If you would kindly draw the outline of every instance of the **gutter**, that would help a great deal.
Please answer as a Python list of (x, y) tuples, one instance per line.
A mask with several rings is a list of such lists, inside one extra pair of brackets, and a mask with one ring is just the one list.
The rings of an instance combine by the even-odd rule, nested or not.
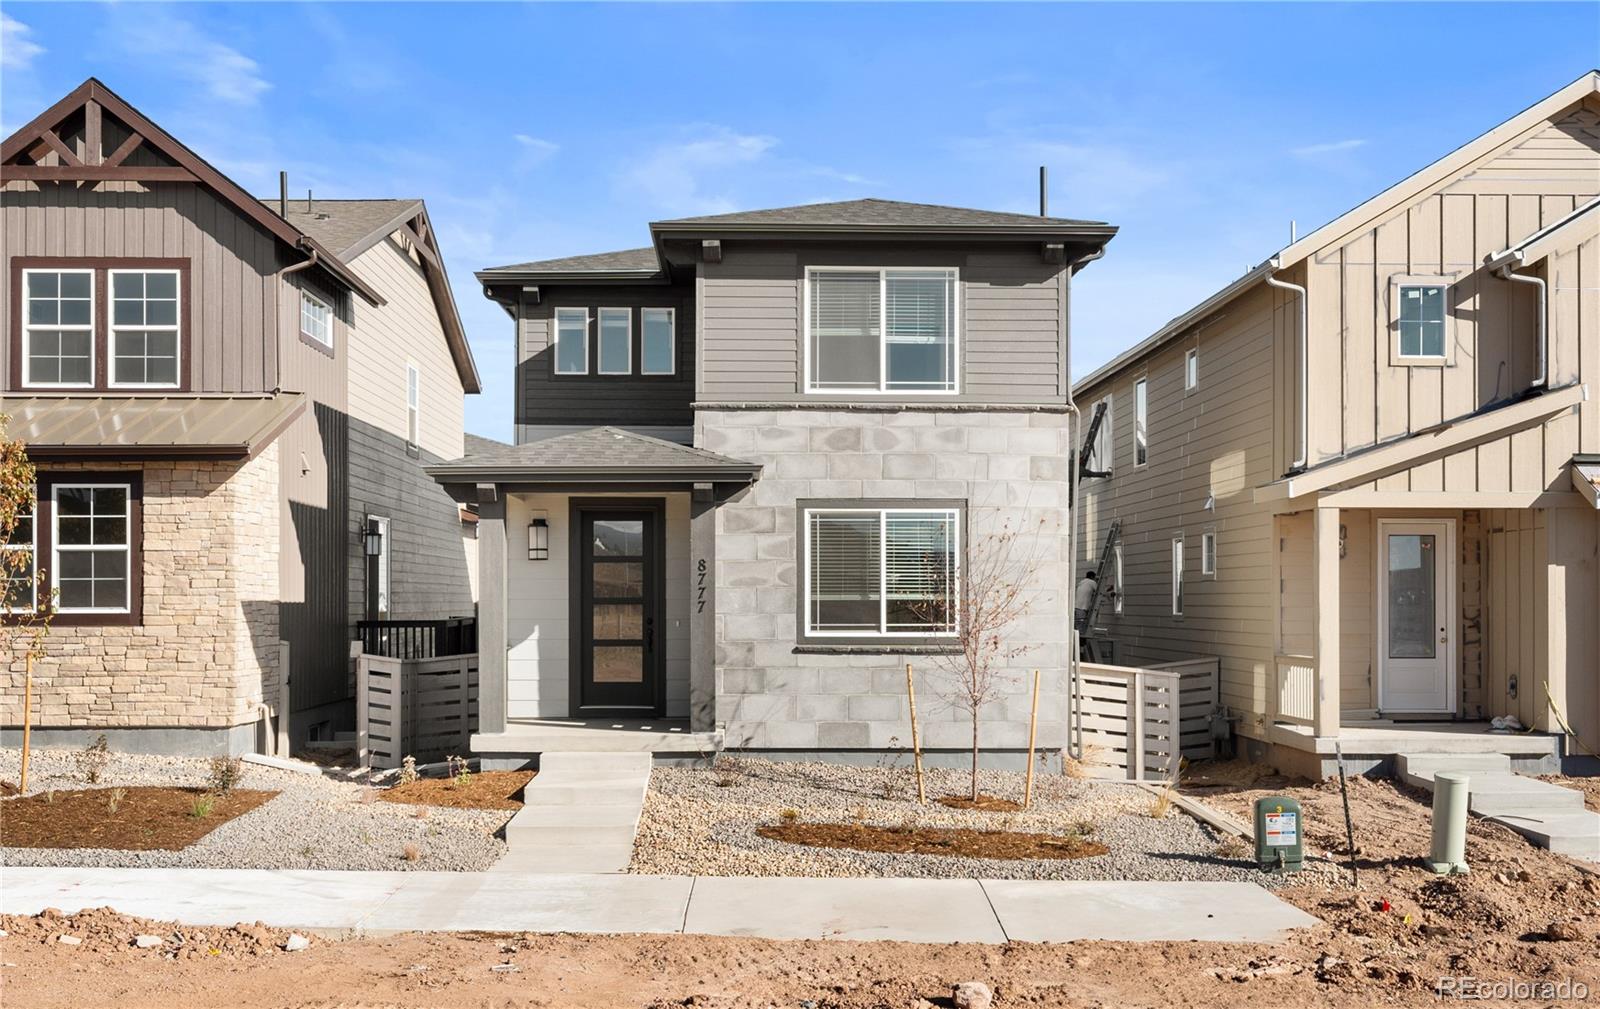
[(1290, 467), (1291, 472), (1306, 469), (1308, 459), (1309, 426), (1308, 393), (1308, 325), (1307, 292), (1305, 287), (1280, 280), (1276, 276), (1276, 271), (1280, 268), (1278, 259), (1273, 257), (1263, 278), (1268, 285), (1293, 292), (1298, 296), (1298, 318), (1297, 322), (1299, 358), (1299, 412), (1298, 455)]
[[(1074, 400), (1070, 371), (1070, 319), (1063, 319), (1063, 326), (1067, 329), (1069, 358), (1066, 392), (1069, 438), (1073, 453), (1069, 479), (1069, 499), (1067, 541), (1066, 616), (1070, 630), (1068, 664), (1069, 677), (1068, 690), (1067, 734), (1071, 754), (1075, 760), (1082, 760), (1082, 718), (1078, 699), (1080, 675), (1080, 642), (1073, 604), (1076, 587), (1076, 551), (1078, 520), (1078, 510), (1081, 506), (1080, 489), (1082, 466), (1078, 464), (1077, 453), (1081, 451), (1082, 415)], [(1073, 262), (1068, 268), (1063, 282), (1069, 285), (1071, 278), (1080, 270), (1105, 255), (1105, 246), (1100, 247)], [(1071, 299), (1069, 291), (1066, 304), (1070, 316)]]
[(1545, 388), (1548, 377), (1548, 335), (1547, 331), (1548, 289), (1544, 278), (1515, 272), (1517, 268), (1524, 266), (1523, 252), (1519, 250), (1490, 265), (1496, 274), (1507, 281), (1518, 282), (1537, 287), (1536, 336), (1537, 360), (1535, 377), (1529, 387), (1536, 389)]

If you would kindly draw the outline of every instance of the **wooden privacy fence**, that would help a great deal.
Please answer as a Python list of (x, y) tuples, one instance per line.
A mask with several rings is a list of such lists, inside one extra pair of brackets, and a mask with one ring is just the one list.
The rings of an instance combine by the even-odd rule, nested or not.
[(1209, 721), (1218, 704), (1219, 659), (1211, 657), (1147, 667), (1132, 667), (1080, 662), (1078, 680), (1074, 686), (1072, 738), (1077, 754), (1097, 776), (1135, 780), (1172, 780), (1177, 774), (1179, 756), (1200, 760), (1214, 754)]
[(407, 754), (423, 765), (454, 755), (466, 756), (471, 734), (476, 732), (479, 676), (477, 653), (414, 659), (401, 659), (363, 653), (357, 657), (357, 707), (359, 756), (364, 766), (383, 769), (398, 768)]

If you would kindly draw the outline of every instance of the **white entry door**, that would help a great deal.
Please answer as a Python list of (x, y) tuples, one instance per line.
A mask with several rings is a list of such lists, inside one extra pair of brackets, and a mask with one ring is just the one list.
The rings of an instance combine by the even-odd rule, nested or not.
[(1378, 520), (1379, 707), (1385, 714), (1417, 713), (1452, 714), (1456, 711), (1455, 642), (1457, 621), (1454, 594), (1454, 522), (1447, 520)]

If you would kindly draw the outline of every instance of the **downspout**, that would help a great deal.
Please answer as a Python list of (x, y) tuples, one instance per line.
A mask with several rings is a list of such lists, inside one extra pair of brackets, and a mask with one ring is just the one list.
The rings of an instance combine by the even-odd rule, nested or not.
[[(309, 252), (309, 258), (299, 263), (289, 265), (279, 270), (277, 275), (280, 280), (288, 275), (299, 272), (318, 265), (319, 255), (317, 247), (303, 241), (298, 245), (302, 250)], [(283, 339), (281, 331), (276, 334), (273, 342), (275, 391), (282, 391), (281, 356), (281, 344)], [(283, 298), (280, 285), (278, 297)]]
[(1071, 308), (1070, 287), (1071, 277), (1088, 264), (1103, 257), (1106, 251), (1103, 246), (1069, 266), (1064, 282), (1069, 285), (1067, 304), (1068, 318), (1063, 320), (1068, 336), (1068, 363), (1065, 387), (1072, 466), (1069, 475), (1069, 503), (1067, 543), (1066, 612), (1070, 630), (1069, 639), (1068, 744), (1073, 759), (1082, 760), (1082, 714), (1079, 703), (1080, 659), (1080, 645), (1073, 604), (1076, 587), (1075, 577), (1078, 510), (1081, 506), (1080, 489), (1081, 461), (1076, 456), (1081, 450), (1081, 413), (1073, 398), (1070, 359), (1070, 312)]
[(1517, 253), (1514, 258), (1499, 269), (1498, 273), (1505, 280), (1533, 285), (1537, 288), (1536, 336), (1537, 358), (1536, 376), (1531, 384), (1531, 388), (1541, 388), (1547, 385), (1547, 358), (1548, 348), (1547, 325), (1548, 298), (1546, 281), (1540, 277), (1516, 273), (1514, 267), (1522, 264), (1521, 254)]
[(1298, 296), (1298, 345), (1299, 367), (1298, 385), (1299, 391), (1299, 421), (1298, 454), (1290, 469), (1296, 471), (1304, 469), (1308, 461), (1308, 438), (1309, 422), (1308, 399), (1308, 324), (1307, 293), (1305, 287), (1277, 279), (1275, 272), (1279, 267), (1274, 259), (1264, 278), (1268, 285), (1293, 292)]

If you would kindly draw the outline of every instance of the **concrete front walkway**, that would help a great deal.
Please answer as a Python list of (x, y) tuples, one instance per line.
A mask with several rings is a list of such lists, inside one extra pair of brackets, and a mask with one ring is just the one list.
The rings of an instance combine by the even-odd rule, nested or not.
[(277, 927), (338, 932), (459, 931), (469, 930), (598, 933), (680, 933), (775, 938), (896, 940), (918, 942), (1061, 942), (1080, 939), (1147, 940), (1277, 941), (1291, 929), (1316, 925), (1317, 920), (1253, 884), (1225, 882), (1078, 882), (898, 879), (831, 879), (486, 873), (167, 869), (5, 868), (0, 871), (0, 912), (32, 915), (50, 906), (68, 912), (108, 905), (126, 914), (203, 926), (259, 921)]

